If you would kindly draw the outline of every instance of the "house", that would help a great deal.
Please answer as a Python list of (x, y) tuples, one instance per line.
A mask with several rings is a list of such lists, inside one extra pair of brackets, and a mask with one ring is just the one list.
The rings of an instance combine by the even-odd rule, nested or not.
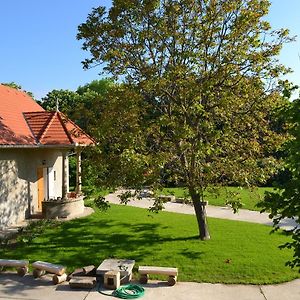
[(47, 112), (26, 93), (0, 84), (0, 227), (5, 227), (22, 221), (41, 211), (43, 202), (52, 199), (67, 199), (69, 190), (68, 175), (69, 171), (68, 156), (70, 152), (76, 153), (77, 159), (77, 181), (76, 190), (77, 194), (81, 194), (81, 150), (86, 146), (93, 145), (95, 141), (63, 114), (59, 111)]

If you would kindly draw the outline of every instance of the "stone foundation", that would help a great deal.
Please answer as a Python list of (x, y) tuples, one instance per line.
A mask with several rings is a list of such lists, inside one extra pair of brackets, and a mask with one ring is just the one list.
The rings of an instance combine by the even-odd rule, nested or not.
[(69, 199), (65, 200), (47, 201), (42, 202), (42, 211), (43, 217), (47, 219), (66, 218), (81, 214), (84, 212), (84, 204), (83, 197), (79, 197), (81, 198)]

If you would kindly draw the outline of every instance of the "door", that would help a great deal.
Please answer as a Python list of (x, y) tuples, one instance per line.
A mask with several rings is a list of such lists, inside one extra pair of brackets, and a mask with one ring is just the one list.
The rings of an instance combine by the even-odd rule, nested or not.
[(38, 210), (41, 211), (42, 209), (42, 202), (44, 199), (44, 175), (43, 168), (37, 168), (37, 174), (38, 192)]
[(61, 187), (59, 188), (57, 181), (57, 174), (56, 170), (52, 167), (49, 167), (48, 170), (48, 198), (51, 199), (56, 199), (57, 197), (61, 197), (61, 194), (58, 194), (58, 191), (61, 191)]

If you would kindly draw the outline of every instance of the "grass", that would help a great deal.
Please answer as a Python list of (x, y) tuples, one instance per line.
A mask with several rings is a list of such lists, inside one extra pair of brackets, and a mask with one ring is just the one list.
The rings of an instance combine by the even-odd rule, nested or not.
[(83, 192), (86, 194), (90, 194), (92, 198), (101, 197), (99, 196), (103, 197), (107, 195), (112, 192), (114, 191), (109, 189), (103, 189), (95, 188), (91, 192), (89, 187), (83, 187)]
[(204, 242), (197, 239), (197, 228), (195, 216), (164, 212), (149, 216), (149, 212), (143, 209), (118, 205), (113, 205), (106, 213), (98, 210), (93, 214), (87, 217), (66, 222), (47, 224), (31, 242), (13, 244), (0, 248), (0, 257), (14, 259), (28, 259), (32, 262), (36, 260), (43, 260), (66, 265), (69, 271), (89, 264), (99, 265), (103, 259), (110, 257), (135, 259), (137, 265), (175, 266), (179, 268), (179, 280), (183, 281), (263, 284), (278, 283), (291, 280), (299, 277), (299, 273), (286, 267), (285, 262), (290, 259), (292, 254), (290, 250), (279, 250), (277, 246), (284, 243), (289, 239), (281, 233), (269, 234), (271, 228), (263, 225), (210, 218), (208, 220), (212, 239)]
[[(272, 191), (274, 188), (266, 188), (258, 187), (254, 189), (241, 189), (237, 187), (222, 187), (215, 189), (215, 192), (211, 191), (205, 192), (205, 200), (209, 202), (210, 205), (221, 206), (225, 206), (226, 199), (230, 199), (230, 193), (239, 193), (241, 202), (244, 204), (242, 208), (246, 209), (259, 211), (260, 209), (256, 207), (256, 204), (263, 199), (264, 193), (267, 191)], [(187, 192), (187, 188), (181, 188), (175, 187), (177, 188), (165, 188), (162, 190), (162, 194), (167, 195), (174, 195), (177, 197), (183, 197)]]

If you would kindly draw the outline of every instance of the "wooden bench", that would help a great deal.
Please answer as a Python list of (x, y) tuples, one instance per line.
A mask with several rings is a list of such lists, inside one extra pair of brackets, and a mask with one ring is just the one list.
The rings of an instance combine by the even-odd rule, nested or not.
[(145, 284), (148, 282), (148, 275), (151, 274), (161, 275), (165, 275), (169, 276), (168, 281), (168, 285), (171, 286), (175, 285), (176, 281), (177, 281), (178, 269), (176, 268), (165, 267), (145, 266), (139, 266), (138, 271), (140, 275), (140, 283)]
[(52, 278), (53, 283), (56, 284), (66, 281), (67, 277), (67, 274), (65, 274), (65, 267), (60, 265), (56, 265), (48, 262), (38, 261), (37, 261), (32, 264), (33, 270), (33, 276), (34, 278), (38, 278), (45, 274), (47, 272), (53, 274), (54, 274)]
[(96, 267), (94, 265), (91, 265), (76, 269), (71, 273), (68, 276), (68, 281), (73, 277), (87, 276), (91, 277), (95, 277), (96, 275)]
[(24, 276), (28, 271), (28, 269), (29, 261), (25, 260), (14, 260), (0, 259), (0, 270), (1, 272), (4, 268), (5, 267), (13, 267), (17, 269), (17, 272), (19, 276)]
[(74, 276), (70, 279), (69, 284), (69, 286), (72, 288), (91, 289), (95, 287), (96, 285), (96, 277), (84, 276)]
[(166, 202), (175, 202), (175, 198), (176, 200), (175, 196), (171, 195), (161, 195), (157, 198), (159, 198), (159, 200), (165, 203)]

